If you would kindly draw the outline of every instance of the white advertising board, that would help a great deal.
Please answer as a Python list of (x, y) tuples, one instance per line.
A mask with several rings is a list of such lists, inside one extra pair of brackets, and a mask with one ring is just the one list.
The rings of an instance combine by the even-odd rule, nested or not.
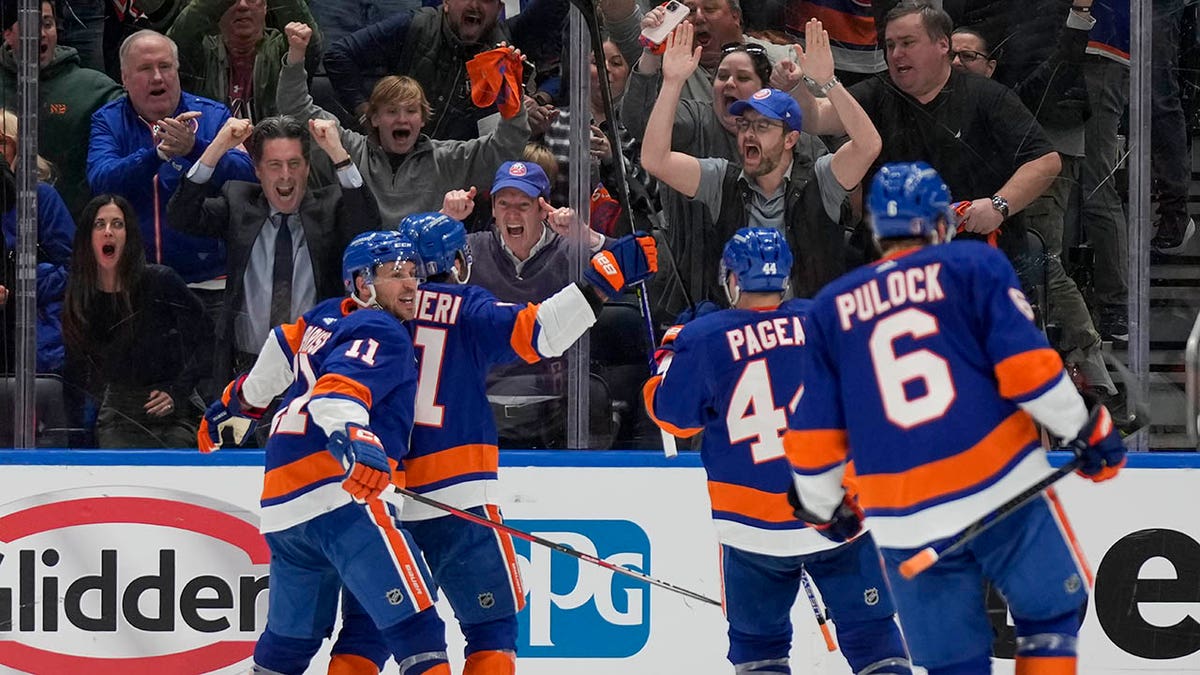
[[(13, 464), (15, 452), (0, 456), (0, 599), (0, 673), (245, 673), (257, 633), (264, 627), (268, 594), (268, 551), (257, 531), (257, 499), (263, 471), (252, 462), (202, 459), (162, 462), (167, 452), (140, 456), (145, 466)], [(1137, 462), (1115, 481), (1098, 485), (1070, 477), (1058, 489), (1097, 580), (1081, 639), (1080, 673), (1200, 673), (1200, 503), (1197, 468), (1136, 468)], [(546, 454), (548, 466), (507, 466), (502, 469), (503, 507), (509, 524), (716, 599), (720, 593), (716, 541), (709, 519), (703, 472), (692, 457), (670, 464), (630, 452), (628, 466), (614, 453)], [(688, 674), (731, 673), (721, 610), (521, 541), (516, 543), (529, 596), (521, 617), (520, 672), (530, 675)], [(793, 672), (842, 675), (850, 671), (839, 654), (827, 654), (807, 602), (802, 597), (794, 610)], [(450, 649), (456, 672), (460, 670), (461, 638), (451, 622)], [(321, 653), (309, 673), (324, 673), (327, 657)], [(996, 673), (1012, 673), (1011, 661), (997, 658)], [(1176, 466), (1200, 467), (1195, 457), (1184, 458)], [(536, 455), (522, 452), (522, 461), (537, 462)]]

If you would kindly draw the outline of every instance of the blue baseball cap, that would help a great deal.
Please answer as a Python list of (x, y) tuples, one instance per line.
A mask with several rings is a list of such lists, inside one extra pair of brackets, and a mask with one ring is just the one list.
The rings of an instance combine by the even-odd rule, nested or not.
[(549, 197), (550, 191), (550, 183), (543, 169), (537, 163), (521, 161), (510, 161), (502, 164), (496, 172), (491, 190), (492, 195), (505, 188), (515, 188), (530, 197)]
[(729, 114), (736, 116), (742, 116), (748, 108), (752, 108), (765, 117), (782, 121), (793, 131), (802, 131), (802, 112), (797, 102), (789, 94), (777, 89), (764, 88), (757, 91), (747, 100), (739, 100), (732, 103), (728, 109)]

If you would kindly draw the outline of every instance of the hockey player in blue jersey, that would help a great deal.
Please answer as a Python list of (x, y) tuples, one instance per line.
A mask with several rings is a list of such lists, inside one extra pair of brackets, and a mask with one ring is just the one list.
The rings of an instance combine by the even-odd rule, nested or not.
[[(468, 284), (472, 261), (463, 224), (439, 212), (406, 216), (399, 228), (416, 242), (425, 278), (417, 294), (414, 320), (408, 322), (418, 352), (420, 375), (410, 450), (402, 465), (407, 489), (500, 522), (497, 485), (498, 459), (497, 432), (486, 394), (486, 376), (490, 367), (519, 360), (531, 363), (562, 354), (594, 323), (606, 297), (618, 295), (627, 286), (641, 282), (656, 270), (656, 251), (652, 237), (629, 235), (617, 241), (610, 249), (596, 254), (584, 274), (589, 283), (572, 283), (539, 304), (518, 305), (498, 301), (488, 290)], [(465, 675), (506, 675), (515, 672), (517, 614), (526, 604), (511, 537), (416, 502), (407, 502), (400, 517), (426, 556), (436, 583), (449, 600), (466, 639)]]
[(806, 390), (790, 420), (784, 445), (796, 471), (798, 510), (814, 523), (836, 525), (843, 500), (843, 462), (853, 459), (860, 503), (880, 549), (913, 661), (933, 675), (989, 674), (993, 637), (983, 598), (983, 579), (989, 579), (1006, 598), (1016, 629), (1016, 672), (1022, 675), (1062, 675), (1076, 673), (1076, 641), (1091, 577), (1067, 535), (1063, 512), (1043, 493), (911, 580), (899, 574), (900, 564), (928, 545), (949, 539), (1051, 472), (1034, 420), (1057, 439), (1067, 439), (1083, 461), (1079, 473), (1097, 482), (1114, 477), (1125, 461), (1125, 448), (1103, 405), (1089, 412), (1064, 370), (1062, 361), (1033, 322), (1033, 314), (1010, 263), (998, 251), (975, 241), (939, 245), (953, 229), (950, 194), (937, 172), (923, 163), (884, 165), (875, 177), (868, 200), (871, 224), (885, 254), (880, 262), (854, 270), (822, 289), (810, 310), (803, 362)]
[(659, 372), (645, 384), (646, 409), (661, 428), (682, 437), (702, 433), (701, 457), (707, 474), (712, 514), (720, 542), (723, 601), (729, 626), (729, 658), (737, 673), (788, 673), (792, 633), (790, 615), (805, 569), (818, 586), (834, 620), (842, 652), (856, 675), (910, 674), (905, 646), (894, 619), (894, 609), (871, 535), (850, 522), (838, 523), (845, 528), (821, 533), (795, 517), (786, 495), (793, 480), (781, 437), (787, 428), (787, 414), (805, 394), (807, 378), (799, 366), (799, 356), (806, 348), (802, 314), (810, 301), (793, 299), (781, 305), (787, 286), (793, 258), (781, 233), (769, 228), (742, 228), (725, 244), (720, 275), (733, 309), (711, 312), (669, 332), (659, 353)]
[[(420, 350), (420, 379), (416, 393), (415, 428), (403, 466), (403, 480), (408, 488), (497, 520), (500, 516), (495, 497), (498, 456), (496, 430), (484, 389), (488, 367), (518, 359), (529, 361), (562, 354), (593, 322), (605, 299), (656, 271), (656, 251), (651, 237), (626, 237), (596, 256), (585, 275), (589, 284), (572, 284), (539, 305), (520, 306), (499, 302), (485, 289), (467, 285), (471, 261), (463, 224), (445, 215), (430, 213), (409, 215), (400, 225), (409, 239), (419, 242), (424, 282), (415, 299), (414, 318), (407, 323)], [(412, 502), (404, 509), (404, 519), (430, 563), (436, 583), (447, 594), (467, 639), (466, 675), (513, 673), (518, 612), (525, 602), (511, 538)], [(294, 325), (276, 327), (249, 375), (234, 382), (223, 401), (254, 401), (264, 406), (291, 375), (290, 361), (294, 343), (308, 324), (333, 322), (354, 299), (346, 299), (341, 306), (332, 301), (319, 305)], [(329, 673), (372, 673), (382, 666), (387, 654), (372, 626), (354, 612), (344, 617)], [(219, 444), (220, 436), (213, 431), (248, 415), (246, 407), (231, 413), (228, 404), (213, 405), (222, 419), (201, 429), (201, 446)], [(355, 607), (354, 598), (347, 598), (344, 606)]]
[(252, 372), (235, 380), (206, 414), (198, 439), (203, 452), (218, 448), (226, 427), (241, 441), (272, 398), (286, 388), (266, 449), (261, 528), (271, 549), (271, 589), (267, 626), (255, 649), (254, 673), (301, 674), (333, 627), (339, 592), (345, 586), (344, 626), (362, 626), (335, 647), (330, 671), (347, 673), (379, 668), (390, 652), (406, 674), (450, 675), (445, 652), (444, 626), (432, 605), (437, 597), (419, 550), (379, 497), (408, 448), (417, 378), (415, 355), (404, 321), (413, 318), (420, 265), (413, 243), (396, 232), (372, 232), (358, 236), (346, 249), (342, 273), (351, 298), (325, 301), (305, 314), (298, 322), (273, 329)]

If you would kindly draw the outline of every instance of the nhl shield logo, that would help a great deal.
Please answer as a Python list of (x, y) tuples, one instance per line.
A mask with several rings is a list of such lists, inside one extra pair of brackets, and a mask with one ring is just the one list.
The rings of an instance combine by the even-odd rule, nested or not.
[(400, 605), (404, 600), (404, 595), (401, 589), (395, 588), (388, 591), (385, 596), (388, 601), (391, 605)]
[(479, 594), (478, 601), (481, 608), (488, 609), (495, 605), (495, 600), (494, 595), (490, 592), (486, 592)]
[(877, 588), (872, 587), (864, 590), (864, 602), (869, 606), (875, 606), (879, 601), (879, 593)]

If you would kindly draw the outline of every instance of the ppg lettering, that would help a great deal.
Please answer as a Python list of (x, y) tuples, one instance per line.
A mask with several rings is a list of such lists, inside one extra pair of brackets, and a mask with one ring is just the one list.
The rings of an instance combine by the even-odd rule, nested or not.
[[(521, 658), (619, 658), (631, 656), (643, 649), (650, 635), (650, 590), (638, 581), (522, 541), (515, 542), (528, 594), (527, 609), (519, 615)], [(649, 540), (645, 532), (633, 522), (616, 520), (511, 521), (516, 527), (613, 563), (652, 574)]]

